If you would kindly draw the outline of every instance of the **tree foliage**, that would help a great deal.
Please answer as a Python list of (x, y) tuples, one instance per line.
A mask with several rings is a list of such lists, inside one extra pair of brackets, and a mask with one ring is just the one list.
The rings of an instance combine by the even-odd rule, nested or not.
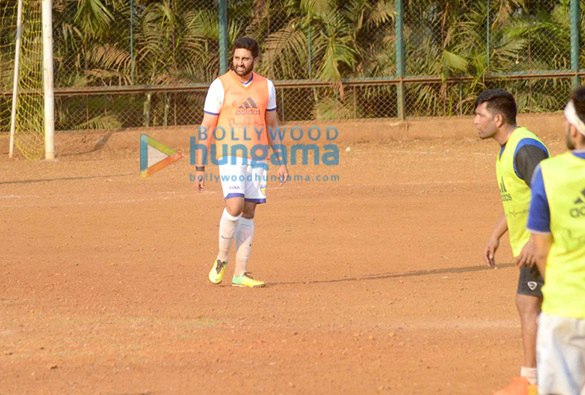
[[(441, 83), (407, 85), (408, 115), (443, 115), (469, 113), (473, 99), (479, 91), (489, 86), (504, 86), (518, 95), (521, 108), (534, 111), (555, 110), (566, 97), (567, 81), (558, 79), (540, 81), (516, 80), (487, 83), (485, 77), (496, 74), (570, 69), (570, 0), (404, 0), (405, 70), (408, 76), (439, 76)], [(326, 91), (314, 89), (310, 92), (314, 116), (331, 117), (332, 111), (352, 117), (355, 112), (347, 110), (357, 102), (357, 116), (393, 116), (396, 107), (395, 90), (391, 87), (365, 87), (359, 91), (359, 100), (343, 86), (346, 79), (393, 77), (396, 71), (395, 8), (394, 0), (229, 0), (228, 5), (228, 42), (230, 47), (238, 36), (247, 35), (259, 40), (262, 53), (258, 71), (275, 80), (306, 79), (329, 82), (332, 88)], [(54, 0), (55, 84), (59, 87), (79, 87), (133, 85), (175, 85), (211, 82), (219, 73), (219, 25), (216, 0), (133, 0), (133, 9), (130, 0)], [(472, 76), (472, 81), (457, 85), (449, 82), (451, 77)], [(144, 106), (146, 114), (151, 103), (148, 96), (145, 103), (128, 103), (129, 106)], [(581, 31), (585, 30), (585, 21), (581, 18)]]

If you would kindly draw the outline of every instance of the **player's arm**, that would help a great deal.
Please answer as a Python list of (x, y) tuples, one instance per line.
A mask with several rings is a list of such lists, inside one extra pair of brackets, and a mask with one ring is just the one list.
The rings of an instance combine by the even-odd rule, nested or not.
[(527, 224), (527, 228), (531, 233), (531, 239), (533, 243), (532, 247), (534, 251), (534, 259), (539, 271), (544, 278), (545, 274), (545, 268), (548, 255), (553, 239), (550, 227), (550, 209), (541, 170), (539, 165), (535, 170), (531, 183), (531, 200), (530, 204)]
[(209, 113), (205, 113), (198, 133), (199, 137), (198, 144), (205, 145), (205, 152), (201, 152), (201, 154), (196, 156), (196, 183), (197, 187), (200, 192), (205, 188), (205, 166), (209, 152), (210, 146), (212, 141), (213, 131), (217, 125), (218, 115)]
[[(205, 146), (208, 154), (209, 153), (209, 149), (212, 142), (213, 131), (217, 125), (218, 115), (205, 113), (203, 119), (201, 123), (198, 144), (206, 145)], [(197, 166), (205, 166), (203, 155), (197, 157), (196, 162)]]
[(546, 264), (548, 256), (553, 240), (552, 234), (540, 233), (532, 233), (532, 235), (534, 242), (535, 258), (537, 267), (543, 278), (545, 278), (545, 274)]
[(289, 175), (286, 163), (286, 156), (284, 155), (282, 142), (276, 130), (278, 126), (278, 117), (276, 111), (266, 111), (266, 124), (268, 128), (267, 132), (269, 145), (270, 145), (276, 158), (280, 162), (280, 166), (278, 171), (278, 175), (280, 182), (279, 184), (282, 185), (286, 183)]
[(196, 183), (197, 187), (200, 192), (205, 188), (205, 168), (206, 160), (209, 154), (209, 150), (213, 137), (213, 132), (217, 124), (220, 112), (223, 105), (224, 95), (223, 86), (219, 78), (211, 83), (207, 93), (204, 105), (204, 114), (203, 119), (198, 131), (198, 144), (204, 145), (205, 149), (196, 159)]
[(529, 239), (525, 244), (522, 249), (520, 253), (514, 260), (514, 264), (519, 267), (522, 266), (534, 266), (536, 263), (536, 254), (533, 234), (531, 233)]
[(492, 267), (496, 267), (495, 258), (495, 254), (499, 246), (500, 240), (503, 235), (507, 232), (508, 228), (506, 219), (505, 214), (502, 214), (495, 227), (484, 249), (483, 254), (484, 261), (485, 261), (487, 266)]
[[(527, 143), (521, 147), (516, 154), (514, 160), (514, 164), (518, 175), (528, 186), (532, 188), (532, 182), (536, 170), (540, 162), (549, 157), (545, 147), (539, 141), (532, 139), (527, 139), (523, 142)], [(523, 247), (519, 255), (514, 262), (517, 266), (533, 266), (536, 262), (534, 242), (533, 236), (531, 234), (530, 238)]]

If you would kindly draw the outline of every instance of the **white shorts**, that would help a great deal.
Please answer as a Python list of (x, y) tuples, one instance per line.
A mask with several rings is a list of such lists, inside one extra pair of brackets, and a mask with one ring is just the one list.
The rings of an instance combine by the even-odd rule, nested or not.
[(222, 158), (221, 162), (226, 164), (219, 164), (219, 170), (223, 193), (225, 199), (236, 197), (244, 197), (246, 201), (262, 204), (266, 202), (266, 196), (265, 192), (267, 177), (266, 173), (267, 165), (267, 161), (256, 161), (246, 160), (239, 158), (228, 157), (227, 160)]
[(585, 382), (585, 319), (566, 318), (540, 313), (537, 340), (537, 346), (538, 388), (539, 394), (563, 394), (572, 395), (585, 394), (584, 386)]

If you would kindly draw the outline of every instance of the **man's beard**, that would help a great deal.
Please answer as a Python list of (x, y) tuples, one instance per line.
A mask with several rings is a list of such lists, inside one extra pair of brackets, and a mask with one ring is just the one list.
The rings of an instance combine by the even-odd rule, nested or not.
[(566, 145), (569, 150), (573, 150), (576, 148), (574, 143), (571, 138), (570, 133), (570, 126), (567, 126), (566, 137)]
[(240, 69), (236, 67), (234, 67), (234, 69), (235, 73), (239, 76), (243, 76), (247, 75), (253, 71), (253, 64), (248, 68), (244, 67), (244, 69)]

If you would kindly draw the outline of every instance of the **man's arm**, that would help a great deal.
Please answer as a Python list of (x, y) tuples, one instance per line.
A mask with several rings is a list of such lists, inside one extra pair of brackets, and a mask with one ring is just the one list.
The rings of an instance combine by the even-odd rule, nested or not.
[(505, 234), (508, 229), (507, 223), (506, 219), (505, 214), (502, 214), (495, 227), (485, 248), (484, 249), (483, 254), (484, 260), (489, 267), (496, 267), (495, 258), (495, 253), (499, 246), (499, 241), (501, 237)]
[(217, 124), (220, 112), (223, 106), (224, 94), (223, 86), (220, 79), (218, 78), (211, 83), (207, 93), (204, 105), (204, 114), (202, 122), (198, 132), (198, 144), (205, 145), (205, 150), (196, 160), (196, 184), (199, 191), (203, 191), (205, 184), (205, 160), (209, 154), (209, 149), (213, 139), (213, 132)]
[(550, 208), (543, 179), (541, 167), (537, 166), (532, 180), (531, 197), (527, 224), (527, 228), (531, 233), (531, 238), (533, 242), (534, 259), (540, 273), (544, 277), (547, 258), (553, 239), (550, 226), (551, 219), (550, 214)]
[(534, 238), (532, 234), (531, 234), (528, 240), (523, 247), (520, 253), (514, 260), (514, 264), (519, 267), (523, 266), (527, 266), (531, 267), (536, 264), (536, 259), (534, 245)]
[[(536, 170), (540, 162), (548, 157), (548, 153), (544, 145), (537, 140), (529, 138), (521, 141), (519, 145), (520, 147), (516, 153), (514, 160), (515, 169), (518, 175), (528, 186), (532, 188), (532, 181)], [(533, 266), (536, 262), (533, 237), (531, 237), (523, 247), (520, 253), (516, 258), (514, 262), (517, 266)]]
[(276, 152), (275, 147), (282, 146), (282, 142), (278, 133), (274, 132), (278, 125), (278, 117), (276, 111), (266, 111), (266, 123), (267, 127), (268, 141), (272, 149), (274, 154), (280, 162), (280, 166), (278, 172), (280, 183), (278, 184), (282, 185), (286, 183), (289, 175), (286, 163), (286, 158), (281, 148)]
[(199, 191), (203, 191), (205, 187), (205, 164), (204, 160), (209, 154), (209, 149), (212, 141), (214, 128), (217, 126), (218, 115), (208, 113), (204, 113), (204, 116), (200, 128), (199, 136), (204, 136), (204, 138), (199, 139), (198, 144), (204, 145), (206, 148), (204, 152), (197, 156), (196, 161), (196, 184)]
[(552, 234), (540, 233), (532, 233), (534, 244), (536, 264), (541, 275), (545, 279), (545, 274), (546, 264), (548, 256), (553, 240)]

